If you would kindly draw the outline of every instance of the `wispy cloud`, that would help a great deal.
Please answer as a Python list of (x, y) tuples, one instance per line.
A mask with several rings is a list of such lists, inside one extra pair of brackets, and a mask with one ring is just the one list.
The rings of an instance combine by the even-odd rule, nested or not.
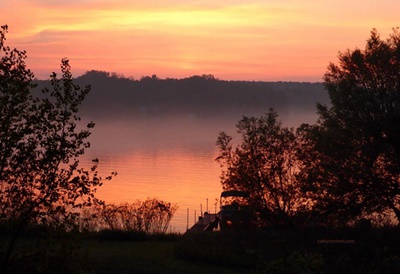
[(51, 70), (58, 64), (58, 60), (65, 56), (70, 57), (80, 73), (90, 69), (112, 70), (128, 75), (153, 74), (186, 76), (191, 73), (217, 73), (236, 78), (242, 72), (243, 77), (257, 79), (284, 78), (297, 73), (303, 75), (305, 80), (319, 80), (328, 62), (334, 60), (338, 51), (349, 47), (362, 46), (373, 27), (385, 33), (389, 32), (398, 22), (397, 4), (393, 0), (337, 1), (304, 1), (284, 0), (280, 1), (250, 0), (223, 0), (214, 2), (202, 0), (150, 0), (144, 1), (112, 0), (73, 0), (69, 1), (39, 0), (10, 0), (1, 2), (2, 20), (10, 26), (10, 42), (28, 51), (29, 63), (34, 71)]

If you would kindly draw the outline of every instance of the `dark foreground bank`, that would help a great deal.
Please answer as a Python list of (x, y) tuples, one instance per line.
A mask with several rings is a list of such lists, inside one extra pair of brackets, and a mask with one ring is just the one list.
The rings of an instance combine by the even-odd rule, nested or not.
[[(224, 232), (202, 233), (183, 235), (148, 235), (111, 232), (85, 234), (79, 233), (47, 233), (47, 235), (28, 234), (19, 242), (17, 255), (8, 273), (336, 273), (396, 273), (400, 267), (400, 228), (346, 228), (338, 229), (314, 228), (291, 230), (232, 231)], [(4, 245), (2, 240), (2, 253)]]

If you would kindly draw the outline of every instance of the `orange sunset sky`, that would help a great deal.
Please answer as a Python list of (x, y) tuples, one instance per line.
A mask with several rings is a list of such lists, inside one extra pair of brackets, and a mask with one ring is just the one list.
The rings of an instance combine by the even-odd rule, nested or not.
[(60, 58), (69, 57), (74, 76), (78, 76), (89, 70), (102, 70), (136, 78), (147, 75), (157, 74), (160, 78), (181, 78), (199, 74), (212, 74), (221, 79), (230, 80), (305, 81), (320, 82), (330, 60), (336, 63), (338, 52), (357, 47), (363, 48), (372, 28), (376, 28), (382, 37), (387, 37), (394, 27), (400, 26), (400, 3), (396, 0), (322, 0), (223, 0), (215, 1), (193, 0), (0, 0), (0, 24), (9, 24), (7, 45), (27, 51), (29, 67), (39, 79), (47, 79), (52, 71), (59, 71)]

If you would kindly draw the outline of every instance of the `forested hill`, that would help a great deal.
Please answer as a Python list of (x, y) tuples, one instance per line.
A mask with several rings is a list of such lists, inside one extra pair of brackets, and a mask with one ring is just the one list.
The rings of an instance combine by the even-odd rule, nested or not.
[[(82, 114), (92, 116), (96, 118), (111, 118), (109, 119), (136, 117), (167, 117), (171, 115), (184, 115), (188, 117), (207, 118), (221, 118), (242, 115), (256, 115), (267, 112), (270, 107), (275, 108), (280, 113), (293, 113), (316, 112), (316, 102), (329, 104), (328, 95), (321, 83), (278, 82), (225, 81), (216, 79), (211, 75), (195, 76), (182, 79), (160, 79), (155, 76), (142, 78), (138, 80), (131, 79), (100, 71), (90, 71), (74, 80), (82, 87), (90, 83), (92, 89), (82, 109)], [(49, 81), (39, 81), (38, 89), (49, 85)]]

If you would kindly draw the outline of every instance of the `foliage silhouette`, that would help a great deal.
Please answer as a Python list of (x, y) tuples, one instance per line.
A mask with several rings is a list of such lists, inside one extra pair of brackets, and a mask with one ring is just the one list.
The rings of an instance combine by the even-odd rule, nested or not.
[(219, 136), (217, 142), (220, 151), (217, 160), (223, 169), (221, 177), (221, 182), (224, 190), (238, 190), (250, 192), (250, 206), (257, 215), (257, 219), (261, 225), (287, 226), (292, 225), (294, 215), (302, 210), (301, 205), (302, 199), (297, 179), (298, 167), (297, 150), (298, 146), (295, 131), (291, 128), (283, 127), (278, 118), (277, 112), (271, 109), (267, 114), (259, 118), (251, 117), (243, 117), (236, 126), (241, 137), (241, 142), (237, 147), (233, 147), (232, 137), (223, 132)]
[(81, 220), (80, 229), (92, 232), (109, 230), (115, 233), (122, 232), (133, 232), (144, 233), (148, 235), (153, 234), (166, 234), (171, 220), (178, 207), (176, 204), (172, 204), (155, 198), (149, 198), (143, 201), (138, 200), (134, 203), (108, 204), (99, 205), (85, 210), (85, 218)]
[(315, 202), (314, 210), (319, 212), (333, 223), (342, 225), (352, 223), (361, 218), (396, 218), (400, 222), (400, 61), (400, 34), (396, 28), (387, 40), (382, 40), (374, 28), (364, 50), (357, 49), (339, 53), (339, 64), (330, 64), (324, 78), (332, 106), (318, 105), (319, 122), (313, 126), (304, 125), (302, 129), (304, 140), (308, 140), (308, 155), (304, 155), (303, 177), (306, 182), (304, 189)]
[(0, 222), (9, 226), (9, 243), (2, 259), (3, 268), (6, 269), (10, 262), (16, 241), (22, 231), (30, 225), (39, 224), (66, 229), (72, 229), (66, 225), (79, 216), (78, 209), (99, 202), (95, 196), (96, 188), (102, 185), (103, 179), (98, 176), (97, 169), (98, 159), (94, 160), (90, 170), (85, 170), (79, 166), (79, 158), (90, 145), (87, 139), (90, 135), (90, 129), (94, 127), (94, 122), (89, 123), (84, 130), (78, 130), (80, 118), (77, 114), (81, 104), (90, 90), (90, 85), (83, 89), (73, 83), (68, 59), (62, 59), (61, 64), (62, 78), (58, 79), (56, 73), (51, 74), (51, 89), (44, 89), (41, 97), (33, 97), (30, 92), (33, 87), (33, 73), (25, 66), (26, 51), (12, 50), (5, 45), (7, 26), (2, 26), (0, 32), (0, 48), (2, 55), (0, 61), (0, 206)]

